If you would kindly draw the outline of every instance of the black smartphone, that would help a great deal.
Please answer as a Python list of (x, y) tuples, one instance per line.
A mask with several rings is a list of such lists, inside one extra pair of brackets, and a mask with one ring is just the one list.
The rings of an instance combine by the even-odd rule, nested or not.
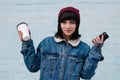
[(109, 39), (109, 35), (105, 32), (104, 32), (101, 34), (99, 36), (101, 39), (103, 33), (104, 39), (104, 42), (108, 37)]

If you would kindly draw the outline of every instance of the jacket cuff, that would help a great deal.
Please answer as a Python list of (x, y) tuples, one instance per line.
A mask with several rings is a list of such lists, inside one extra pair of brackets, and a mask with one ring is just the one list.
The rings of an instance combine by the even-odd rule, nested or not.
[(99, 61), (103, 61), (104, 59), (103, 55), (99, 54), (92, 54), (90, 55), (91, 59), (93, 59)]
[(97, 48), (93, 46), (93, 47), (90, 54), (89, 53), (90, 58), (98, 61), (103, 61), (104, 59), (104, 58), (101, 52), (101, 48)]
[(22, 48), (26, 48), (32, 45), (33, 45), (33, 40), (31, 39), (27, 41), (23, 41), (22, 44)]
[(94, 43), (94, 47), (97, 48), (102, 48), (103, 44), (104, 43)]

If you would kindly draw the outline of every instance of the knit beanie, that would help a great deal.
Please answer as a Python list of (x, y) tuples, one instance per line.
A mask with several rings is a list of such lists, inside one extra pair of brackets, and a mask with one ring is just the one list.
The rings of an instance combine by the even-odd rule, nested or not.
[(73, 7), (69, 6), (70, 7), (66, 7), (62, 9), (61, 9), (58, 15), (58, 21), (60, 17), (64, 12), (70, 11), (77, 15), (79, 21), (77, 22), (80, 22), (80, 17), (79, 10)]

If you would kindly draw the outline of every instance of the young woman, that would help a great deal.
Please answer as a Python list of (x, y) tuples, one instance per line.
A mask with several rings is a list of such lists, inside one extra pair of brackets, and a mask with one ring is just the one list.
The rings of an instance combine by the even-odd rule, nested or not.
[(18, 31), (19, 36), (22, 42), (22, 48), (21, 53), (23, 54), (25, 63), (27, 68), (30, 72), (38, 72), (36, 71), (40, 70), (40, 80), (80, 80), (80, 78), (86, 79), (90, 79), (94, 76), (95, 72), (96, 67), (97, 69), (98, 62), (103, 60), (103, 57), (101, 53), (101, 48), (104, 42), (103, 40), (104, 38), (102, 34), (102, 38), (96, 37), (92, 40), (94, 44), (92, 48), (91, 48), (84, 42), (80, 40), (81, 34), (80, 36), (79, 31), (80, 17), (79, 10), (73, 7), (66, 7), (62, 9), (61, 9), (58, 15), (58, 29), (55, 35), (55, 36), (44, 38), (46, 39), (43, 39), (38, 46), (37, 50), (35, 51), (32, 38), (26, 41), (23, 40), (22, 36), (22, 32)]

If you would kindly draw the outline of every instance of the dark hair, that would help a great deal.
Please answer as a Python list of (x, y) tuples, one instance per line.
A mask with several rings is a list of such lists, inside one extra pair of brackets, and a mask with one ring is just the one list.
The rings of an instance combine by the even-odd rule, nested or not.
[(71, 11), (67, 11), (65, 12), (59, 17), (58, 18), (58, 29), (56, 34), (54, 35), (57, 37), (59, 37), (63, 39), (64, 38), (63, 34), (60, 23), (65, 21), (66, 20), (74, 20), (76, 23), (76, 29), (74, 33), (72, 35), (70, 39), (74, 39), (73, 40), (78, 38), (82, 35), (79, 34), (79, 26), (80, 22), (78, 16), (72, 12)]

